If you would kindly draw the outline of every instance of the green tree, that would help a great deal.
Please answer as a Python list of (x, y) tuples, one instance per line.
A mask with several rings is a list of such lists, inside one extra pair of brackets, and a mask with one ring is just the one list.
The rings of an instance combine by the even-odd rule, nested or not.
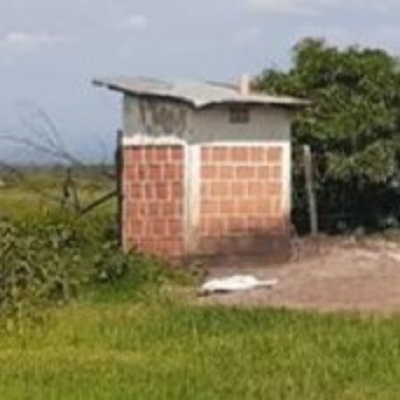
[[(256, 84), (259, 89), (272, 93), (307, 97), (313, 103), (308, 109), (300, 113), (294, 125), (294, 139), (295, 149), (302, 144), (311, 145), (315, 158), (320, 214), (357, 214), (365, 220), (365, 216), (371, 217), (373, 225), (377, 223), (379, 218), (392, 212), (396, 205), (394, 189), (398, 180), (398, 135), (400, 124), (400, 76), (398, 60), (383, 50), (377, 49), (363, 49), (355, 46), (342, 49), (329, 45), (323, 40), (307, 38), (301, 41), (294, 48), (293, 67), (288, 71), (266, 70), (258, 78)], [(304, 211), (304, 204), (299, 159), (295, 153), (296, 206), (298, 210)]]

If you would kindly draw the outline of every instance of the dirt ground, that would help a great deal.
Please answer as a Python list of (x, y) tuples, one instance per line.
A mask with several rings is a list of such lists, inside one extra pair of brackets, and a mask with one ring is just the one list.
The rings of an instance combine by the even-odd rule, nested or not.
[(226, 277), (238, 274), (251, 274), (260, 279), (279, 279), (278, 285), (272, 289), (259, 289), (238, 293), (213, 295), (199, 299), (202, 304), (219, 304), (249, 306), (266, 306), (327, 311), (381, 312), (389, 314), (400, 313), (400, 243), (391, 242), (381, 239), (356, 240), (351, 238), (337, 240), (321, 239), (315, 242), (303, 242), (298, 245), (297, 259), (285, 265), (266, 267), (259, 263), (229, 260), (222, 265), (210, 269), (207, 279), (217, 277)]

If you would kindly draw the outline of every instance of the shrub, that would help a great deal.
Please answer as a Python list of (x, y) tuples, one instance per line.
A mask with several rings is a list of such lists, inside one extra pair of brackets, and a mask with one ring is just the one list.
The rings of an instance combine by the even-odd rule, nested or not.
[(20, 330), (25, 321), (38, 317), (38, 311), (49, 304), (58, 304), (66, 302), (76, 293), (79, 284), (83, 279), (83, 260), (82, 255), (75, 244), (75, 232), (66, 224), (28, 224), (2, 221), (0, 225), (0, 311), (3, 321), (9, 328), (17, 324)]
[(28, 323), (43, 319), (44, 312), (49, 306), (62, 305), (75, 298), (82, 286), (91, 287), (90, 292), (118, 300), (131, 299), (133, 293), (139, 292), (140, 288), (159, 286), (169, 280), (181, 278), (182, 274), (172, 270), (161, 260), (134, 253), (125, 254), (119, 248), (112, 216), (105, 213), (97, 214), (81, 219), (66, 212), (52, 213), (45, 214), (37, 213), (34, 217), (0, 221), (0, 322), (9, 329), (17, 327), (21, 330)]
[(90, 292), (92, 300), (111, 302), (130, 301), (138, 297), (142, 299), (143, 295), (149, 296), (151, 291), (153, 296), (161, 286), (167, 283), (172, 283), (185, 284), (193, 281), (188, 272), (177, 268), (173, 268), (164, 260), (156, 257), (144, 255), (136, 252), (124, 253), (120, 249), (115, 242), (109, 242), (104, 244), (101, 250), (98, 254), (94, 263), (95, 273), (91, 282), (91, 288)]

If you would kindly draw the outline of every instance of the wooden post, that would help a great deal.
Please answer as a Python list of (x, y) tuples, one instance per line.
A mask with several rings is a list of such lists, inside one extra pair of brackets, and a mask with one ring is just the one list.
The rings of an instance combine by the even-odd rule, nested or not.
[(306, 188), (308, 204), (309, 209), (310, 223), (311, 235), (314, 236), (318, 235), (318, 219), (317, 204), (315, 192), (314, 188), (313, 165), (312, 154), (310, 146), (306, 145), (304, 147), (304, 158), (305, 172)]
[(116, 172), (117, 186), (117, 221), (119, 241), (122, 248), (123, 244), (123, 229), (124, 225), (123, 218), (123, 194), (122, 190), (123, 186), (122, 178), (123, 170), (123, 144), (122, 146), (123, 132), (118, 130), (117, 135), (117, 143), (115, 155)]

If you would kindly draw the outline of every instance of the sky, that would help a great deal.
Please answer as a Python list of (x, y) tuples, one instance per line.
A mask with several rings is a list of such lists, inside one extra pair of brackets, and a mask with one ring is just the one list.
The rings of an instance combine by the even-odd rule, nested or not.
[[(233, 81), (244, 73), (257, 74), (267, 67), (287, 68), (290, 64), (292, 46), (303, 37), (325, 37), (329, 42), (342, 46), (353, 44), (382, 47), (395, 54), (400, 54), (400, 0), (118, 0), (0, 0), (0, 137), (38, 137), (50, 127), (45, 118), (50, 118), (67, 148), (79, 157), (94, 160), (110, 157), (114, 151), (115, 134), (121, 125), (120, 95), (90, 85), (94, 77), (138, 75), (171, 79), (195, 79)], [(30, 157), (26, 148), (17, 146), (8, 140), (0, 140), (0, 159), (20, 161)]]

